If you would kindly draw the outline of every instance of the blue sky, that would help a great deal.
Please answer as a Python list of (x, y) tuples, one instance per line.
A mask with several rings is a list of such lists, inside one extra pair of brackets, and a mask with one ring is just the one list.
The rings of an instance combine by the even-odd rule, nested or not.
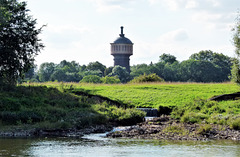
[(98, 61), (107, 66), (113, 66), (113, 56), (110, 55), (110, 43), (114, 41), (120, 34), (120, 26), (124, 26), (124, 33), (134, 44), (134, 49), (133, 56), (130, 57), (130, 64), (133, 65), (152, 62), (155, 63), (159, 60), (159, 56), (164, 53), (168, 53), (176, 56), (179, 61), (188, 59), (191, 54), (196, 53), (202, 50), (210, 50), (230, 56), (234, 56), (234, 47), (232, 43), (232, 34), (231, 30), (234, 25), (238, 10), (240, 9), (240, 0), (27, 0), (28, 6), (31, 15), (38, 20), (39, 27), (45, 24), (48, 26), (44, 28), (40, 37), (46, 46), (36, 58), (36, 63), (39, 65), (44, 62), (51, 62), (58, 63), (63, 60), (71, 61), (75, 61), (82, 65), (91, 62)]

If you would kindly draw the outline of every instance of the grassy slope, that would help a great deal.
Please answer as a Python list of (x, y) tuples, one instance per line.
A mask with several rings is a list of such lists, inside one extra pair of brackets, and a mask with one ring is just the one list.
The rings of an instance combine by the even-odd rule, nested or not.
[[(157, 84), (124, 84), (118, 85), (84, 84), (64, 84), (69, 86), (72, 85), (74, 89), (85, 91), (92, 94), (95, 94), (107, 97), (111, 99), (121, 101), (127, 104), (130, 104), (135, 106), (144, 107), (153, 107), (158, 108), (158, 106), (180, 106), (193, 101), (197, 99), (208, 99), (214, 96), (222, 94), (227, 94), (237, 92), (240, 90), (239, 86), (232, 83), (211, 83), (207, 84), (195, 83), (159, 83)], [(59, 83), (47, 83), (44, 85), (53, 86), (60, 88), (61, 84)]]
[(30, 129), (31, 128), (54, 128), (52, 129), (61, 128), (65, 129), (70, 128), (82, 128), (98, 124), (105, 124), (109, 122), (114, 122), (118, 123), (123, 124), (129, 121), (139, 121), (144, 117), (144, 113), (134, 109), (124, 109), (120, 107), (113, 106), (112, 104), (102, 103), (97, 102), (95, 99), (92, 99), (85, 96), (78, 96), (71, 93), (65, 92), (66, 87), (59, 89), (51, 87), (41, 86), (20, 86), (16, 87), (4, 86), (0, 86), (0, 130), (4, 126), (8, 126), (15, 125), (20, 126), (27, 125), (31, 125)]
[[(113, 85), (91, 84), (65, 83), (45, 83), (43, 84), (32, 84), (32, 86), (38, 86), (45, 85), (51, 87), (55, 87), (59, 89), (68, 89), (87, 92), (93, 94), (104, 96), (114, 100), (120, 101), (135, 107), (150, 107), (159, 108), (159, 106), (174, 106), (173, 111), (170, 115), (174, 118), (180, 119), (182, 122), (199, 123), (211, 123), (229, 125), (233, 128), (240, 128), (240, 100), (216, 102), (212, 101), (206, 101), (211, 97), (223, 94), (238, 92), (240, 87), (235, 84), (231, 83), (210, 83), (206, 84), (198, 83), (175, 83), (141, 84), (129, 84)], [(96, 111), (102, 110), (100, 112), (104, 113), (105, 111), (101, 109), (101, 106), (97, 106)], [(114, 112), (118, 110), (112, 111)]]

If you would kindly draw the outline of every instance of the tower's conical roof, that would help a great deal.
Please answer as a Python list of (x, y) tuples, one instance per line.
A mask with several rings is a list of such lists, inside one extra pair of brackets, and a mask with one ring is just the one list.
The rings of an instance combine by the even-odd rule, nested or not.
[(119, 37), (112, 43), (117, 44), (133, 44), (130, 39), (126, 38), (124, 34), (123, 33), (123, 28), (125, 27), (121, 26), (121, 34), (118, 35), (121, 37)]

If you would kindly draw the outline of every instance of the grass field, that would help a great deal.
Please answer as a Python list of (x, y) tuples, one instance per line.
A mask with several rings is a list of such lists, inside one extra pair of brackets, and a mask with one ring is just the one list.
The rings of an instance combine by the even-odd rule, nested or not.
[[(63, 85), (66, 89), (71, 86), (74, 90), (84, 91), (88, 93), (93, 94), (104, 96), (109, 98), (115, 100), (134, 106), (139, 107), (150, 107), (157, 108), (160, 106), (180, 106), (193, 101), (197, 99), (203, 99), (205, 100), (217, 95), (223, 94), (227, 94), (236, 92), (240, 91), (240, 87), (238, 85), (231, 83), (171, 83), (165, 83), (143, 84), (119, 84), (113, 85), (91, 84), (65, 83), (63, 84), (59, 83), (56, 83), (48, 82), (50, 83), (36, 84), (31, 85), (43, 85), (55, 87), (59, 88), (63, 88)], [(226, 103), (225, 101), (221, 103)]]
[[(133, 107), (150, 107), (159, 109), (160, 114), (168, 114), (170, 113), (172, 117), (181, 120), (182, 122), (199, 123), (218, 124), (225, 125), (229, 125), (233, 128), (240, 128), (240, 100), (222, 101), (220, 102), (210, 101), (207, 100), (212, 97), (223, 94), (228, 94), (238, 92), (240, 89), (238, 85), (231, 83), (170, 83), (136, 84), (118, 84), (114, 85), (94, 84), (68, 83), (47, 82), (47, 83), (24, 84), (24, 86), (44, 86), (56, 88), (60, 91), (65, 91), (70, 92), (79, 91), (94, 95), (100, 95), (123, 103)], [(94, 108), (95, 111), (104, 114), (106, 109), (101, 109), (103, 105), (99, 105)], [(113, 111), (111, 108), (111, 112), (118, 112), (116, 107)], [(164, 110), (167, 109), (168, 111)]]

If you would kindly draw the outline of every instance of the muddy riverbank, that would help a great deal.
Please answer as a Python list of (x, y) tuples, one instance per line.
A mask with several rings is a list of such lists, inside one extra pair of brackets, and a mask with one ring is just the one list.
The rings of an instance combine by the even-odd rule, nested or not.
[(96, 133), (103, 133), (111, 131), (114, 128), (110, 125), (95, 125), (97, 126), (93, 126), (81, 129), (27, 129), (17, 128), (9, 130), (0, 131), (0, 137), (81, 137), (87, 134)]
[(140, 123), (134, 126), (129, 127), (125, 130), (112, 132), (108, 134), (107, 133), (107, 137), (112, 138), (124, 138), (143, 139), (176, 140), (217, 140), (222, 139), (235, 140), (239, 141), (240, 139), (240, 131), (238, 130), (234, 130), (232, 129), (228, 126), (209, 124), (194, 124), (182, 123), (174, 119), (173, 119), (168, 116), (162, 116), (146, 122)]

